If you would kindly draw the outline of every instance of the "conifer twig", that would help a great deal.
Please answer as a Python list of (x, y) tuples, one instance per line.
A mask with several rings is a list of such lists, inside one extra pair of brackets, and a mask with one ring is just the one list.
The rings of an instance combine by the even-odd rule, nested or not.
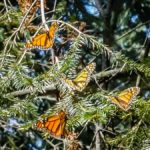
[[(91, 77), (93, 81), (96, 77), (98, 79), (110, 76), (115, 73), (119, 73), (120, 71), (120, 69), (113, 69), (115, 70), (111, 70), (103, 72), (102, 72), (95, 74)], [(34, 91), (38, 91), (36, 89), (34, 90), (33, 88), (32, 92), (30, 89), (23, 89), (25, 90), (20, 90), (13, 92), (7, 94), (7, 95), (18, 96), (29, 94), (33, 92)], [(51, 84), (50, 86), (44, 86), (42, 89), (45, 91), (52, 91), (56, 90), (55, 86)]]

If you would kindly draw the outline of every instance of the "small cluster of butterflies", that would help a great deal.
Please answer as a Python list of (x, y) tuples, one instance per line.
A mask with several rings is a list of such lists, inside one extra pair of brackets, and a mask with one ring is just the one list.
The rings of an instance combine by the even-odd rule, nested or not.
[[(67, 116), (65, 112), (61, 110), (58, 114), (54, 115), (53, 115), (49, 117), (44, 121), (38, 121), (36, 125), (38, 128), (42, 129), (46, 129), (48, 130), (50, 134), (56, 137), (63, 137), (67, 136), (67, 132), (65, 128), (67, 121)], [(123, 91), (117, 96), (110, 97), (111, 101), (112, 101), (112, 103), (116, 104), (121, 108), (124, 110), (130, 109), (129, 108), (129, 107), (134, 97), (140, 92), (140, 88), (138, 87), (133, 87), (129, 88)]]
[[(38, 121), (36, 125), (37, 125), (38, 128), (42, 128), (46, 129), (53, 135), (57, 137), (65, 136), (67, 133), (65, 129), (67, 119), (66, 114), (64, 111), (60, 111), (57, 115), (55, 115), (48, 117), (46, 121)], [(90, 63), (80, 72), (74, 80), (71, 80), (67, 78), (63, 78), (63, 80), (66, 86), (70, 89), (75, 91), (79, 91), (79, 92), (83, 91), (88, 84), (90, 80), (91, 75), (95, 69), (95, 63)], [(37, 36), (33, 38), (31, 42), (27, 42), (26, 45), (25, 45), (27, 49), (40, 48), (38, 49), (46, 50), (50, 49), (53, 45), (55, 33), (57, 29), (58, 26), (56, 22), (53, 22), (48, 32), (38, 35)], [(140, 90), (140, 88), (138, 87), (132, 87), (122, 91), (119, 95), (115, 96), (112, 96), (108, 97), (111, 101), (113, 103), (117, 105), (122, 109), (124, 110), (128, 110), (132, 101), (135, 97), (135, 96), (139, 94)]]
[[(58, 114), (54, 115), (53, 115), (49, 117), (44, 121), (40, 121), (40, 119), (36, 124), (36, 126), (40, 129), (47, 129), (51, 135), (55, 136), (56, 137), (65, 137), (67, 136), (67, 132), (65, 128), (67, 121), (67, 116), (65, 112), (61, 110)], [(112, 103), (116, 104), (121, 108), (124, 110), (127, 110), (129, 107), (134, 97), (140, 92), (140, 88), (138, 87), (132, 87), (130, 88), (129, 88), (123, 91), (117, 96), (110, 97), (110, 98), (112, 102)]]

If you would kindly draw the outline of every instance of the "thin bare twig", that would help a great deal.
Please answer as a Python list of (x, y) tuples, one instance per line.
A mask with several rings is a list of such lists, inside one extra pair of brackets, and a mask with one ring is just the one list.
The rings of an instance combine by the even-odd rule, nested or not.
[(7, 0), (9, 4), (9, 5), (13, 10), (13, 6), (10, 1), (10, 0)]
[[(34, 89), (31, 91), (30, 89), (23, 89), (25, 90), (21, 90), (13, 92), (7, 94), (6, 96), (10, 95), (15, 96), (19, 96), (28, 94), (33, 93), (33, 91), (36, 91), (36, 89)], [(57, 89), (53, 86), (55, 85), (51, 85), (49, 86), (45, 86), (44, 89), (45, 91), (49, 91), (52, 90), (53, 91)]]
[(95, 130), (96, 135), (95, 144), (96, 148), (94, 149), (98, 150), (101, 150), (101, 138), (99, 134), (100, 129), (103, 129), (102, 124), (97, 122), (95, 126), (96, 129)]
[(89, 150), (93, 149), (92, 148), (92, 146), (97, 134), (97, 132), (96, 132), (93, 137), (93, 138), (89, 147)]
[(98, 73), (92, 76), (92, 78), (100, 79), (106, 77), (108, 77), (114, 74), (116, 74), (120, 72), (123, 72), (125, 70), (120, 71), (121, 69), (122, 68), (117, 68), (119, 69), (110, 70)]
[(54, 10), (55, 12), (57, 0), (55, 0), (54, 3), (53, 11)]
[(4, 3), (6, 10), (9, 22), (11, 22), (11, 19), (8, 12), (8, 7), (6, 1), (7, 0), (4, 0)]
[[(147, 41), (147, 37), (146, 36), (143, 44), (143, 45), (140, 50), (141, 52), (141, 56), (140, 61), (144, 61), (142, 60), (146, 57), (148, 57), (144, 54), (147, 53), (146, 49), (143, 55), (142, 54), (142, 50), (145, 46)], [(139, 86), (141, 79), (141, 75), (139, 73), (136, 81), (136, 86)]]
[(134, 31), (138, 28), (144, 25), (149, 23), (150, 21), (149, 19), (148, 21), (147, 21), (143, 23), (141, 23), (132, 29), (127, 32), (117, 39), (115, 40), (118, 41), (126, 36)]
[(45, 27), (48, 32), (49, 28), (47, 24), (46, 23), (45, 15), (44, 8), (44, 0), (40, 0), (41, 4), (41, 11), (42, 23)]
[(27, 49), (25, 49), (23, 53), (17, 63), (17, 65), (19, 65), (24, 57), (27, 51)]
[[(56, 8), (56, 6), (57, 0), (55, 0), (53, 10), (46, 12), (44, 12), (45, 15), (55, 12)], [(42, 16), (42, 12), (41, 15), (36, 16), (31, 20), (33, 21), (37, 18)]]
[(2, 67), (5, 60), (5, 56), (7, 51), (8, 46), (12, 38), (14, 37), (14, 40), (17, 34), (20, 30), (22, 26), (30, 11), (34, 5), (37, 1), (38, 0), (35, 0), (32, 4), (27, 12), (23, 18), (19, 26), (8, 39), (5, 46), (3, 54), (3, 59), (2, 59), (0, 67)]
[(86, 127), (89, 122), (90, 121), (86, 121), (86, 124), (85, 122), (84, 126), (78, 135), (76, 139), (78, 139), (78, 138), (82, 133)]

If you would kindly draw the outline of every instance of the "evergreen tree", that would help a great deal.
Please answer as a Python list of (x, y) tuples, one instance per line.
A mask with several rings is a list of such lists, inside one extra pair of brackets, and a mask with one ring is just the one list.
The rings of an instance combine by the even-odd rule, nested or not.
[[(104, 150), (114, 149), (125, 150), (146, 150), (150, 149), (150, 83), (150, 31), (150, 19), (149, 15), (150, 11), (150, 4), (149, 0), (132, 1), (106, 0), (108, 1), (98, 0), (79, 0), (69, 1), (58, 0), (51, 1), (45, 0), (19, 0), (15, 1), (9, 0), (4, 0), (0, 5), (0, 88), (0, 149), (25, 150), (23, 149), (34, 150), (64, 149), (71, 150), (83, 149)], [(38, 119), (42, 124), (49, 117), (59, 113), (61, 111), (65, 112), (66, 117), (65, 121), (66, 125), (64, 130), (63, 137), (57, 137), (52, 135), (48, 129), (44, 129), (40, 130), (37, 126)], [(56, 32), (53, 27), (56, 22)], [(92, 64), (91, 69), (89, 64)], [(127, 103), (128, 99), (130, 104)]]

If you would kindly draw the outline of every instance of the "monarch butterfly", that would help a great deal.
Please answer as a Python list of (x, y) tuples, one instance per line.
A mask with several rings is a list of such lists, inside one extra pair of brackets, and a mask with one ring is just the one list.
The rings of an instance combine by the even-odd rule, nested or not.
[(42, 129), (43, 128), (47, 129), (50, 133), (51, 134), (57, 137), (60, 137), (65, 136), (66, 131), (65, 130), (66, 122), (67, 118), (65, 113), (64, 111), (60, 111), (57, 115), (55, 115), (48, 117), (46, 121), (37, 121), (36, 125), (37, 127)]
[(66, 85), (73, 90), (81, 91), (86, 87), (90, 80), (90, 77), (95, 68), (96, 64), (95, 66), (95, 63), (90, 63), (92, 64), (87, 65), (77, 76), (74, 80), (66, 79), (68, 78), (63, 79)]
[(123, 91), (117, 96), (110, 97), (110, 98), (112, 102), (113, 103), (117, 105), (124, 110), (128, 110), (130, 106), (130, 105), (132, 102), (133, 98), (135, 98), (135, 96), (139, 94), (140, 90), (140, 88), (138, 87), (132, 87), (130, 88), (129, 88)]
[(42, 34), (38, 35), (33, 38), (31, 42), (27, 42), (25, 46), (27, 49), (31, 49), (38, 48), (43, 50), (47, 50), (51, 48), (53, 46), (54, 38), (57, 27), (57, 23), (55, 22), (54, 22), (49, 29), (50, 30)]

